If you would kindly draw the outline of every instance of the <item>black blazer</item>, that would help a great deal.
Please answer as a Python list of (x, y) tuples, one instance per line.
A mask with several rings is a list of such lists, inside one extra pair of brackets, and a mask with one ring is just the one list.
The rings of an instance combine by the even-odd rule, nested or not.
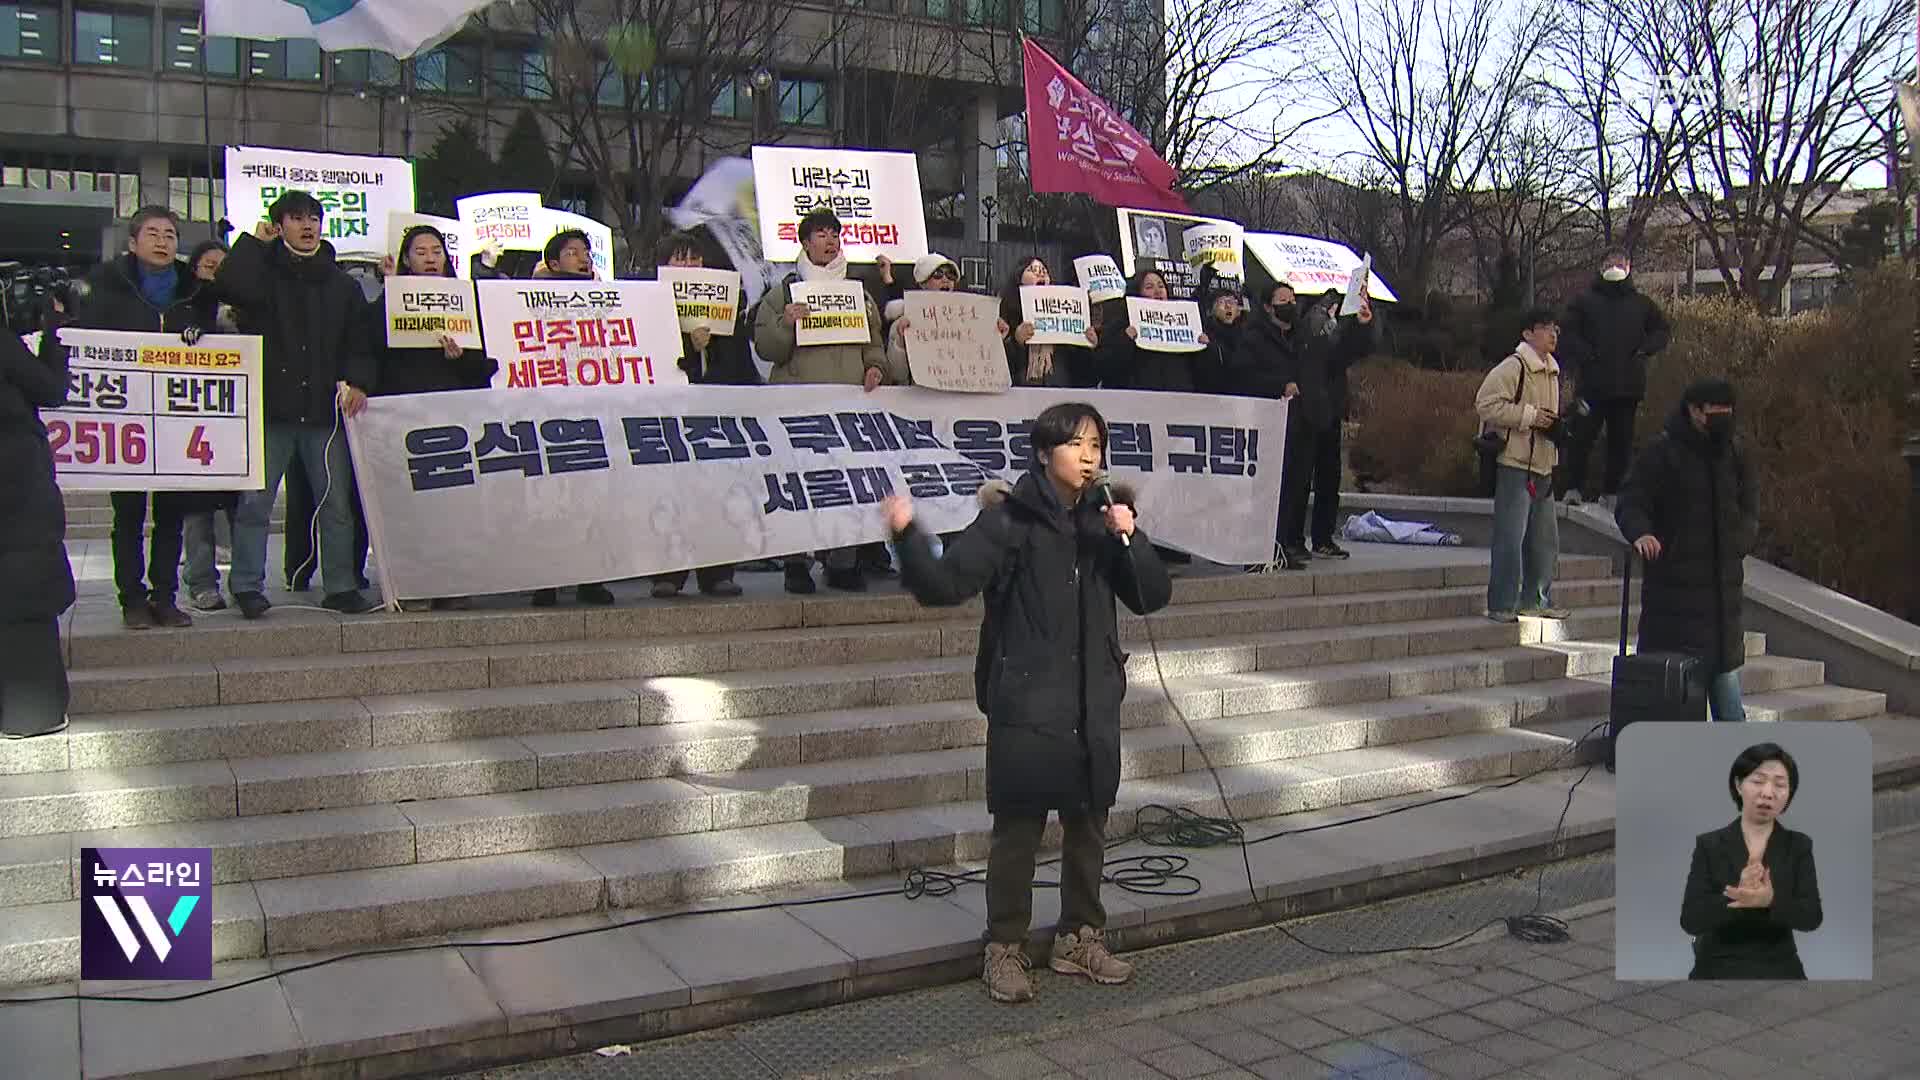
[(1818, 930), (1823, 919), (1810, 837), (1776, 823), (1761, 860), (1771, 875), (1775, 897), (1770, 909), (1729, 909), (1723, 889), (1737, 884), (1748, 854), (1738, 818), (1726, 826), (1697, 836), (1680, 917), (1682, 929), (1694, 937), (1695, 963), (1689, 979), (1806, 979), (1792, 933)]

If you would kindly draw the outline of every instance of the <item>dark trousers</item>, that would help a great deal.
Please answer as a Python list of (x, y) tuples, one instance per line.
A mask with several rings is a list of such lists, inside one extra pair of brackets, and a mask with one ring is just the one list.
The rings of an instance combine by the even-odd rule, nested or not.
[(63, 658), (57, 619), (0, 623), (0, 731), (13, 735), (37, 735), (59, 728), (69, 705), (69, 687)]
[[(990, 942), (1005, 944), (1025, 944), (1031, 929), (1033, 883), (1038, 852), (1046, 825), (1046, 816), (994, 814), (986, 886)], [(1061, 903), (1060, 932), (1076, 932), (1083, 928), (1104, 929), (1106, 915), (1100, 894), (1105, 856), (1106, 811), (1087, 813), (1060, 812), (1064, 835), (1060, 873)]]
[(1607, 432), (1606, 457), (1600, 495), (1617, 495), (1631, 463), (1636, 416), (1640, 403), (1639, 399), (1625, 398), (1589, 402), (1593, 413), (1577, 426), (1567, 452), (1562, 479), (1562, 492), (1577, 490), (1590, 495), (1593, 490), (1588, 487), (1590, 454), (1604, 425)]
[(1283, 547), (1306, 547), (1309, 496), (1312, 502), (1312, 538), (1315, 545), (1331, 543), (1338, 517), (1342, 459), (1342, 431), (1339, 422), (1325, 430), (1316, 430), (1307, 424), (1288, 422), (1283, 470), (1278, 539)]
[[(318, 496), (304, 468), (288, 467), (284, 479), (286, 502), (284, 546), (284, 567), (289, 586), (311, 580), (320, 566), (313, 545), (313, 532)], [(365, 516), (356, 484), (351, 477), (336, 477), (330, 498), (339, 497), (343, 488), (350, 499), (354, 518), (353, 567), (357, 583), (366, 581), (365, 571), (370, 545)]]
[(168, 492), (152, 492), (153, 526), (149, 549), (145, 533), (149, 492), (113, 492), (110, 497), (113, 514), (111, 537), (115, 583), (123, 609), (146, 603), (172, 603), (177, 593), (183, 544), (184, 509), (179, 496)]
[(687, 571), (672, 572), (653, 576), (651, 580), (655, 582), (667, 581), (678, 587), (684, 587), (690, 572), (694, 575), (700, 590), (706, 592), (719, 582), (732, 580), (734, 576), (734, 565), (722, 565), (721, 566), (703, 567), (691, 572)]

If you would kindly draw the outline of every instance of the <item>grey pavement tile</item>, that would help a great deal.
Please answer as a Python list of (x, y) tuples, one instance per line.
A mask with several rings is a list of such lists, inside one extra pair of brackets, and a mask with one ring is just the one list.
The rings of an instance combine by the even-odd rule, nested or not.
[(1469, 981), (1501, 996), (1508, 996), (1540, 985), (1545, 980), (1515, 969), (1502, 967), (1490, 969), (1472, 977)]
[(1664, 996), (1693, 1005), (1696, 1009), (1717, 1007), (1725, 1002), (1748, 996), (1748, 991), (1737, 983), (1713, 981), (1682, 981), (1658, 984), (1656, 992)]
[(1343, 1040), (1318, 1047), (1309, 1052), (1311, 1056), (1344, 1074), (1406, 1060), (1405, 1056), (1366, 1041), (1358, 1040)]
[(1622, 1074), (1612, 1069), (1572, 1054), (1561, 1054), (1530, 1065), (1526, 1072), (1539, 1080), (1612, 1080)]
[(1469, 1014), (1488, 1023), (1510, 1030), (1522, 1030), (1527, 1026), (1547, 1018), (1549, 1014), (1513, 999), (1506, 999), (1487, 1003), (1464, 1010)]
[(1297, 1017), (1291, 1020), (1283, 1021), (1264, 1031), (1268, 1035), (1290, 1048), (1297, 1050), (1306, 1050), (1342, 1039), (1345, 1035), (1341, 1031), (1317, 1020), (1307, 1017)]
[(1263, 1080), (1323, 1080), (1329, 1074), (1326, 1063), (1302, 1054), (1288, 1053), (1249, 1065), (1249, 1071)]
[(1362, 1036), (1398, 1025), (1401, 1021), (1364, 1005), (1352, 1004), (1329, 1009), (1315, 1014), (1315, 1018), (1349, 1035)]
[[(485, 984), (456, 951), (439, 949), (345, 960), (322, 967), (280, 974), (279, 980), (309, 1054), (307, 1065), (375, 1052), (395, 1052), (440, 1043), (499, 1036), (507, 1032), (505, 1016)], [(313, 1054), (319, 1048), (326, 1048), (325, 1057)]]
[[(201, 1070), (230, 1061), (263, 1071), (297, 1064), (303, 1042), (283, 990), (268, 961), (257, 959), (220, 964), (212, 983), (177, 984), (81, 983), (82, 994), (166, 998), (216, 989), (220, 992), (179, 1001), (121, 1002), (85, 1001), (80, 1003), (80, 1041), (84, 1071), (89, 1076), (115, 1076), (161, 1069)], [(205, 1032), (216, 1027), (224, 1033), (217, 1039), (206, 1039)]]
[(893, 1073), (887, 1074), (887, 1080), (987, 1080), (986, 1074), (962, 1063), (942, 1063), (913, 1068)]
[(1424, 1055), (1416, 1059), (1421, 1065), (1450, 1080), (1485, 1080), (1511, 1070), (1508, 1065), (1488, 1055), (1464, 1046), (1456, 1046)]
[(1658, 1024), (1626, 1034), (1625, 1038), (1641, 1045), (1651, 1047), (1671, 1058), (1683, 1058), (1707, 1049), (1716, 1041), (1692, 1030), (1685, 1019), (1675, 1022)]
[(1778, 1060), (1754, 1053), (1737, 1045), (1714, 1047), (1685, 1059), (1689, 1063), (1727, 1077), (1749, 1077), (1776, 1074), (1780, 1069), (1781, 1064)]
[(1508, 965), (1544, 981), (1555, 982), (1576, 977), (1587, 973), (1589, 969), (1549, 954), (1535, 954), (1520, 962), (1512, 963)]
[(1656, 1021), (1636, 1013), (1621, 1008), (1616, 1004), (1604, 1003), (1581, 1010), (1573, 1019), (1611, 1036), (1616, 1036), (1648, 1026)]
[(1499, 999), (1501, 995), (1464, 979), (1439, 982), (1418, 988), (1415, 992), (1454, 1009), (1462, 1009)]
[(779, 909), (698, 914), (670, 921), (638, 925), (621, 932), (633, 935), (690, 987), (693, 1004), (748, 994), (779, 990), (847, 977), (853, 973), (854, 959), (787, 911)]
[(1634, 990), (1613, 977), (1611, 967), (1604, 970), (1591, 973), (1561, 982), (1557, 985), (1577, 992), (1597, 1000), (1610, 1001), (1632, 994)]
[(1030, 1048), (1022, 1047), (972, 1059), (965, 1064), (992, 1080), (1035, 1080), (1061, 1070), (1059, 1064)]
[(565, 1023), (583, 1023), (686, 1005), (691, 998), (687, 984), (637, 938), (618, 932), (587, 934), (533, 945), (496, 947), (461, 944), (465, 940), (510, 941), (612, 925), (613, 920), (602, 912), (590, 916), (452, 935), (471, 969), (482, 979), (507, 1014), (510, 1031), (534, 1030)]
[(1577, 1056), (1623, 1073), (1635, 1074), (1644, 1069), (1671, 1060), (1670, 1056), (1650, 1047), (1622, 1038), (1610, 1038), (1577, 1051)]
[(1431, 999), (1409, 990), (1398, 990), (1368, 1000), (1367, 1007), (1406, 1023), (1415, 1022), (1450, 1011), (1449, 1007)]
[[(1690, 1014), (1680, 1022), (1680, 1026), (1708, 1039), (1715, 1044), (1727, 1043), (1741, 1038), (1759, 1029), (1758, 1025), (1714, 1010), (1708, 1009)], [(1912, 1002), (1907, 1002), (1907, 1008), (1912, 1009)]]
[(1463, 1012), (1446, 1014), (1419, 1022), (1416, 1026), (1456, 1044), (1468, 1042), (1498, 1032), (1501, 1028)]
[(1117, 1046), (1098, 1032), (1035, 1044), (1030, 1048), (1062, 1067), (1070, 1067), (1108, 1062), (1129, 1056), (1127, 1051)]
[(1698, 1010), (1698, 1006), (1658, 992), (1644, 992), (1617, 999), (1613, 1004), (1617, 1007), (1657, 1022), (1672, 1021)]
[(1079, 1080), (1167, 1080), (1165, 1075), (1142, 1062), (1131, 1058), (1123, 1058), (1108, 1062), (1074, 1066), (1068, 1073)]
[(1266, 1035), (1252, 1030), (1234, 1030), (1197, 1039), (1199, 1045), (1220, 1057), (1237, 1065), (1244, 1066), (1279, 1055), (1288, 1049), (1285, 1045)]
[(1412, 989), (1454, 977), (1451, 973), (1421, 961), (1411, 963), (1396, 964), (1381, 968), (1370, 973), (1371, 977), (1401, 989)]
[(1280, 995), (1272, 995), (1267, 997), (1250, 999), (1235, 1003), (1219, 1010), (1220, 1015), (1244, 1026), (1263, 1029), (1271, 1025), (1300, 1018), (1301, 1014), (1285, 1004)]
[(1136, 1056), (1159, 1050), (1186, 1044), (1187, 1040), (1160, 1024), (1148, 1022), (1141, 1022), (1118, 1027), (1106, 1033), (1106, 1037), (1115, 1045)]
[[(80, 1003), (69, 1000), (0, 1006), (0, 1047), (5, 1047), (6, 1068), (18, 1068), (21, 1077), (78, 1078), (81, 1074)], [(59, 984), (51, 986), (36, 987), (30, 992), (7, 992), (8, 997), (51, 997), (58, 993), (73, 993), (73, 984)]]
[(1201, 1041), (1207, 1038), (1243, 1030), (1249, 1026), (1219, 1010), (1208, 1009), (1160, 1019), (1158, 1023), (1167, 1029), (1189, 1040)]
[(1592, 945), (1576, 944), (1565, 947), (1555, 957), (1589, 972), (1600, 971), (1611, 972), (1615, 964), (1615, 955), (1610, 947), (1604, 948)]
[(1554, 1015), (1571, 1014), (1597, 1003), (1594, 999), (1578, 992), (1559, 985), (1545, 984), (1512, 996), (1514, 1000)]
[(1141, 1054), (1139, 1060), (1174, 1080), (1190, 1080), (1231, 1067), (1233, 1063), (1197, 1045), (1181, 1045)]
[(1516, 1032), (1504, 1031), (1467, 1044), (1472, 1048), (1515, 1067), (1526, 1067), (1535, 1062), (1558, 1055), (1560, 1051), (1554, 1047)]
[(1772, 1030), (1798, 1044), (1816, 1049), (1835, 1046), (1857, 1039), (1858, 1033), (1847, 1025), (1833, 1022), (1816, 1016), (1799, 1018)]
[(1556, 1016), (1528, 1027), (1525, 1032), (1528, 1036), (1562, 1050), (1574, 1050), (1591, 1044), (1607, 1037), (1605, 1033), (1574, 1018)]
[(1373, 1033), (1367, 1036), (1367, 1041), (1407, 1058), (1414, 1057), (1453, 1045), (1451, 1041), (1415, 1026), (1408, 1025)]
[(1214, 1073), (1207, 1074), (1198, 1080), (1259, 1080), (1254, 1074), (1242, 1068), (1234, 1067)]
[(1724, 1075), (1682, 1060), (1667, 1062), (1635, 1073), (1637, 1080), (1724, 1080)]

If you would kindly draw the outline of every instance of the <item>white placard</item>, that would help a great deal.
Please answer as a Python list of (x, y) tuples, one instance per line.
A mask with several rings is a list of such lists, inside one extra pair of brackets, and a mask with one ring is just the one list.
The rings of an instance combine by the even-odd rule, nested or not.
[(1113, 258), (1107, 255), (1097, 254), (1078, 257), (1073, 262), (1077, 279), (1086, 290), (1091, 303), (1097, 304), (1126, 296), (1126, 278)]
[(1199, 273), (1186, 259), (1184, 238), (1188, 230), (1203, 226), (1231, 226), (1235, 223), (1220, 219), (1147, 210), (1123, 208), (1116, 210), (1120, 235), (1119, 263), (1123, 272), (1130, 277), (1149, 269), (1157, 271), (1167, 283), (1170, 296), (1175, 299), (1193, 299), (1197, 293)]
[[(1045, 407), (1067, 401), (1091, 402), (1109, 422), (1108, 461), (1114, 477), (1136, 487), (1140, 524), (1148, 539), (1229, 565), (1259, 563), (1271, 558), (1286, 421), (1285, 403), (1260, 398), (1076, 389), (1017, 389), (999, 394), (946, 394), (924, 389), (795, 385), (778, 387), (691, 386), (653, 390), (560, 388), (535, 395), (476, 390), (377, 398), (347, 426), (374, 551), (389, 598), (496, 594), (611, 580), (887, 540), (879, 503), (889, 492), (911, 495), (921, 527), (938, 534), (964, 528), (978, 512), (977, 491), (988, 478), (1016, 479), (1027, 467), (1026, 427)], [(502, 456), (536, 455), (507, 469), (494, 462)]]
[(929, 252), (917, 160), (915, 154), (822, 148), (754, 146), (752, 156), (763, 253), (769, 262), (788, 263), (800, 258), (798, 223), (813, 208), (831, 209), (842, 222), (841, 248), (851, 263), (873, 262), (882, 254), (899, 263), (908, 263)]
[(1211, 221), (1186, 229), (1183, 235), (1185, 257), (1189, 266), (1197, 273), (1205, 266), (1212, 265), (1218, 275), (1244, 281), (1243, 227), (1236, 223)]
[(791, 301), (807, 305), (811, 314), (796, 327), (796, 347), (844, 344), (867, 344), (873, 340), (873, 330), (868, 321), (867, 295), (863, 286), (856, 282), (795, 283), (790, 287)]
[(261, 337), (249, 335), (205, 335), (188, 347), (178, 335), (64, 328), (59, 338), (69, 351), (69, 392), (66, 406), (41, 412), (53, 453), (58, 483), (64, 490), (247, 491), (264, 488), (264, 421)]
[(1021, 286), (1022, 319), (1036, 328), (1029, 344), (1088, 346), (1087, 332), (1092, 324), (1088, 291), (1077, 286)]
[(1199, 341), (1202, 323), (1198, 305), (1192, 300), (1152, 300), (1129, 296), (1126, 301), (1130, 323), (1137, 331), (1136, 343), (1138, 347), (1149, 351), (1182, 353), (1199, 351), (1205, 347)]
[(672, 290), (680, 330), (684, 333), (703, 326), (716, 336), (730, 336), (734, 334), (742, 302), (742, 276), (736, 271), (700, 268), (662, 266), (657, 269), (657, 279)]
[(558, 209), (542, 207), (536, 220), (543, 231), (539, 246), (543, 249), (547, 240), (561, 232), (572, 229), (585, 233), (588, 238), (594, 274), (597, 279), (605, 281), (613, 280), (613, 234), (611, 228), (598, 220)]
[(477, 301), (473, 283), (455, 278), (400, 274), (386, 278), (384, 285), (384, 309), (386, 320), (386, 344), (394, 348), (440, 348), (442, 335), (450, 336), (464, 349), (482, 347)]
[(534, 280), (483, 280), (476, 283), (487, 354), (499, 363), (492, 387), (520, 391), (582, 387), (604, 392), (625, 388), (685, 385), (688, 379), (677, 363), (683, 350), (670, 288), (658, 282), (623, 281), (601, 282), (538, 279)]
[(1011, 380), (1004, 343), (998, 332), (999, 303), (996, 297), (954, 291), (916, 290), (905, 293), (906, 321), (905, 337), (911, 376), (916, 386), (951, 392), (996, 393), (1009, 389)]
[(453, 268), (455, 276), (464, 279), (470, 277), (470, 269), (467, 261), (472, 252), (466, 238), (466, 228), (463, 221), (419, 213), (395, 211), (389, 215), (388, 234), (392, 239), (394, 248), (391, 253), (404, 270), (405, 253), (400, 247), (407, 230), (419, 226), (429, 226), (438, 230), (443, 236), (449, 266)]
[(414, 211), (413, 164), (404, 158), (361, 156), (231, 145), (225, 151), (225, 212), (238, 230), (250, 232), (255, 222), (267, 218), (267, 209), (285, 190), (305, 190), (324, 206), (321, 236), (329, 241), (338, 256), (377, 260), (393, 251), (399, 238), (388, 234), (391, 213)]
[(469, 196), (456, 201), (457, 212), (476, 253), (489, 244), (496, 244), (503, 250), (540, 251), (550, 233), (540, 230), (540, 219), (543, 208), (537, 193), (505, 192)]
[[(1297, 235), (1248, 232), (1245, 236), (1246, 249), (1276, 281), (1292, 285), (1303, 297), (1320, 295), (1329, 290), (1344, 290), (1353, 272), (1364, 260), (1345, 245), (1322, 239)], [(1376, 272), (1369, 270), (1367, 290), (1371, 299), (1391, 303), (1398, 298)]]
[(1347, 286), (1342, 295), (1342, 301), (1338, 314), (1339, 318), (1358, 314), (1361, 310), (1371, 273), (1371, 257), (1370, 253), (1363, 257), (1362, 264), (1354, 269), (1348, 280)]

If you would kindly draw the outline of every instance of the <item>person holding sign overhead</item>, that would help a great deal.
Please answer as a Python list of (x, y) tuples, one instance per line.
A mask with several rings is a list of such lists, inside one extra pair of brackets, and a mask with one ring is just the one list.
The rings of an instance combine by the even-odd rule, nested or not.
[(1090, 348), (1100, 345), (1100, 331), (1090, 326), (1086, 334), (1088, 347), (1030, 344), (1036, 332), (1034, 325), (1024, 319), (1021, 291), (1023, 286), (1046, 286), (1052, 284), (1050, 269), (1040, 257), (1030, 256), (1022, 261), (1001, 295), (1001, 319), (1013, 329), (1003, 334), (1013, 386), (1088, 387), (1095, 382)]
[[(759, 298), (754, 324), (754, 345), (760, 356), (772, 365), (772, 384), (816, 383), (862, 385), (869, 393), (886, 382), (887, 361), (880, 333), (881, 315), (868, 290), (855, 283), (860, 295), (854, 307), (864, 306), (865, 341), (836, 344), (800, 344), (800, 336), (811, 328), (804, 325), (814, 313), (807, 303), (794, 302), (795, 286), (848, 282), (848, 261), (841, 247), (841, 222), (831, 210), (814, 209), (800, 221), (798, 230), (802, 251), (793, 271)], [(859, 546), (850, 546), (822, 552), (828, 586), (847, 591), (865, 591), (867, 579), (859, 564)], [(790, 594), (805, 595), (816, 591), (807, 555), (794, 555), (785, 560), (785, 587)], [(844, 316), (849, 324), (854, 317), (851, 308)]]

